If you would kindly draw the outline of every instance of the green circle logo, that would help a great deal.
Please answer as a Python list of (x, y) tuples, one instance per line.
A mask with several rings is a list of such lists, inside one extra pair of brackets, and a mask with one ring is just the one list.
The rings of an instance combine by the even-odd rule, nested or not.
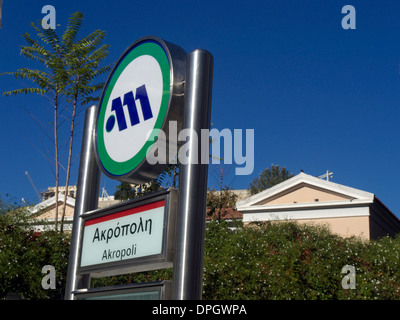
[(143, 39), (132, 46), (122, 55), (111, 73), (103, 91), (98, 109), (96, 137), (95, 142), (98, 160), (104, 172), (111, 177), (117, 178), (128, 174), (140, 166), (146, 159), (147, 152), (154, 143), (157, 133), (161, 129), (166, 117), (171, 97), (171, 66), (167, 52), (162, 44), (153, 39)]

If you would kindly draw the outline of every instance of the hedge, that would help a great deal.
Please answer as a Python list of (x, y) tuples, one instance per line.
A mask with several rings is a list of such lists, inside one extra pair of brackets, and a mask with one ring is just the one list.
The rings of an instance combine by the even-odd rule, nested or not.
[[(245, 226), (238, 220), (234, 227), (226, 222), (210, 221), (207, 225), (204, 253), (203, 299), (241, 299), (286, 300), (321, 299), (325, 300), (340, 299), (400, 299), (400, 237), (392, 238), (386, 237), (376, 241), (362, 241), (357, 238), (344, 238), (331, 234), (327, 228), (300, 224), (292, 222), (261, 223)], [(5, 299), (9, 293), (15, 293), (22, 299), (62, 299), (64, 295), (69, 245), (69, 234), (51, 231), (37, 232), (24, 223), (22, 211), (0, 216), (0, 299)], [(96, 287), (117, 284), (172, 279), (172, 269), (96, 279), (92, 279), (92, 286)], [(40, 284), (44, 276), (41, 272), (43, 265), (53, 265), (56, 271), (56, 289), (44, 290)], [(340, 272), (345, 265), (353, 266), (355, 270), (355, 289), (343, 289), (342, 281), (346, 274)]]

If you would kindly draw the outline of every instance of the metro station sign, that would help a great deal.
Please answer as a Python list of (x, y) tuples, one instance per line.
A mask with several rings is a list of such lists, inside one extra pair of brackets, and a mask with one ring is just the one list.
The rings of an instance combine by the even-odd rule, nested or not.
[(94, 210), (83, 215), (84, 225), (80, 257), (80, 272), (89, 273), (94, 277), (152, 270), (172, 266), (173, 246), (177, 200), (177, 189), (171, 189), (148, 197), (144, 197), (102, 209)]
[[(149, 164), (145, 156), (152, 150), (155, 141), (159, 138), (157, 133), (161, 130), (168, 136), (170, 121), (176, 121), (180, 127), (183, 119), (183, 99), (186, 57), (186, 53), (182, 48), (155, 37), (145, 37), (134, 42), (122, 55), (111, 72), (103, 90), (98, 108), (95, 138), (96, 159), (101, 169), (105, 175), (112, 179), (141, 184), (145, 183), (158, 176), (165, 168), (167, 164)], [(170, 155), (166, 151), (165, 156), (168, 161)], [(170, 141), (176, 144), (178, 141)]]

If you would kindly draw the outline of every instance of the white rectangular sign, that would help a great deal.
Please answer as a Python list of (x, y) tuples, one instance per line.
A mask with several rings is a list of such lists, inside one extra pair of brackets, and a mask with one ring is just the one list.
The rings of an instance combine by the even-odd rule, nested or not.
[(162, 252), (164, 221), (165, 199), (155, 202), (85, 221), (81, 258), (81, 267), (89, 266), (147, 256), (161, 254)]
[(167, 190), (156, 193), (85, 213), (81, 216), (83, 220), (83, 229), (80, 243), (79, 266), (78, 273), (83, 274), (89, 274), (92, 278), (146, 271), (172, 267), (173, 263), (175, 230), (178, 195), (178, 191), (172, 188)]

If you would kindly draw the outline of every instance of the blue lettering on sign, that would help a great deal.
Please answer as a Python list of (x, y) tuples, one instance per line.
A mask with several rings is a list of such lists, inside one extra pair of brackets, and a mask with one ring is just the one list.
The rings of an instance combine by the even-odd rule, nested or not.
[(123, 106), (127, 106), (131, 126), (134, 126), (140, 123), (139, 117), (135, 101), (138, 100), (140, 101), (141, 108), (144, 120), (147, 120), (153, 118), (153, 116), (145, 85), (142, 85), (136, 89), (135, 97), (132, 91), (125, 93), (122, 101), (121, 97), (116, 98), (112, 100), (111, 111), (115, 111), (115, 116), (111, 115), (107, 120), (106, 125), (106, 131), (108, 132), (112, 131), (115, 125), (115, 122), (117, 122), (119, 131), (127, 129), (127, 123), (125, 117), (124, 110)]
[(130, 118), (131, 126), (133, 126), (139, 123), (140, 122), (139, 119), (137, 108), (135, 102), (134, 96), (132, 90), (124, 95), (124, 105), (127, 105), (128, 109), (129, 116)]
[(147, 120), (153, 117), (152, 111), (151, 110), (145, 85), (141, 85), (143, 86), (137, 88), (136, 93), (136, 100), (139, 99), (141, 104), (144, 120)]

